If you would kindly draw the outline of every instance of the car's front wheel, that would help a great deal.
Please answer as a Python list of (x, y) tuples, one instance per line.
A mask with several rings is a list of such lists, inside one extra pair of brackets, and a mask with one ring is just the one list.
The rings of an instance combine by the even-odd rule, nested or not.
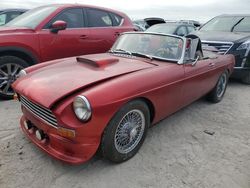
[(113, 162), (119, 163), (127, 160), (133, 157), (137, 153), (144, 141), (148, 128), (150, 124), (150, 115), (148, 107), (143, 101), (138, 100), (132, 101), (127, 104), (118, 111), (111, 120), (103, 133), (101, 147), (102, 153), (105, 158)]
[(219, 80), (218, 80), (216, 85), (213, 89), (208, 95), (207, 97), (209, 101), (213, 102), (214, 103), (220, 102), (222, 99), (225, 93), (227, 87), (228, 81), (228, 72), (226, 71), (224, 72), (220, 75)]
[(1, 57), (0, 58), (0, 98), (3, 99), (12, 99), (14, 94), (14, 92), (11, 86), (11, 85), (17, 78), (18, 73), (24, 68), (28, 66), (28, 64), (23, 60), (17, 57), (11, 56), (3, 56)]

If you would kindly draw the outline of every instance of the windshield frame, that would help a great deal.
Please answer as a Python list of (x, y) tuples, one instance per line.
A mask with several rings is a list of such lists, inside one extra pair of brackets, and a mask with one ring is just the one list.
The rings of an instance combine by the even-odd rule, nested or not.
[[(157, 56), (146, 54), (144, 55), (148, 55), (152, 57), (152, 59), (154, 59), (162, 61), (175, 62), (180, 65), (180, 64), (184, 64), (185, 55), (187, 42), (187, 39), (184, 37), (179, 36), (175, 35), (161, 33), (151, 32), (125, 32), (121, 34), (119, 38), (122, 37), (124, 35), (131, 34), (135, 34), (133, 35), (137, 34), (150, 35), (155, 35), (162, 36), (171, 37), (175, 38), (180, 39), (183, 41), (183, 46), (181, 54), (180, 59), (177, 59), (165, 58)], [(116, 50), (112, 48), (115, 46), (116, 46), (119, 41), (119, 39), (113, 44), (113, 45), (111, 49), (112, 50)], [(135, 52), (131, 52), (132, 54)]]

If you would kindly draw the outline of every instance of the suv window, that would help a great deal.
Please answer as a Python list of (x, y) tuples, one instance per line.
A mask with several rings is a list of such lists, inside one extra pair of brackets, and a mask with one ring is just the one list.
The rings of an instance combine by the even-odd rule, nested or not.
[(188, 34), (187, 33), (185, 26), (180, 26), (177, 30), (176, 34), (180, 36), (184, 36)]
[(75, 8), (73, 9), (69, 9), (62, 12), (53, 19), (50, 22), (47, 27), (48, 28), (50, 28), (51, 24), (52, 24), (56, 21), (61, 20), (66, 22), (67, 24), (67, 28), (80, 28), (84, 26), (83, 11), (81, 8)]
[(7, 18), (6, 14), (1, 14), (0, 17), (0, 25), (4, 25), (6, 22), (6, 16)]
[(105, 11), (100, 10), (96, 9), (89, 9), (87, 10), (88, 20), (88, 26), (91, 27), (108, 27), (112, 26), (112, 20), (108, 13)]
[(240, 23), (235, 26), (233, 31), (238, 32), (250, 32), (250, 17), (245, 17)]
[(123, 18), (120, 16), (113, 13), (110, 13), (111, 17), (112, 15), (113, 21), (113, 26), (120, 26), (122, 24)]
[(7, 14), (10, 19), (13, 19), (18, 16), (22, 14), (21, 12), (11, 12)]
[(47, 17), (54, 11), (58, 8), (55, 4), (54, 6), (47, 6), (35, 8), (19, 16), (13, 20), (6, 24), (8, 25), (5, 26), (14, 27), (26, 27), (34, 29), (36, 27)]
[(188, 26), (187, 29), (188, 29), (188, 33), (190, 33), (196, 30), (195, 29), (195, 28), (191, 26)]

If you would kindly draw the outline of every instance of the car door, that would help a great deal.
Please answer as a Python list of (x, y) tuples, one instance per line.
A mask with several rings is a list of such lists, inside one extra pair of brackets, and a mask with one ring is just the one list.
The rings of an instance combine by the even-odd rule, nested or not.
[[(89, 30), (85, 27), (83, 9), (81, 8), (71, 8), (62, 11), (58, 14), (45, 25), (43, 30), (38, 32), (40, 41), (40, 46), (42, 61), (47, 61), (49, 60), (61, 58), (81, 55), (91, 53), (91, 51), (89, 48)], [(67, 28), (56, 33), (51, 32), (50, 28), (53, 23), (59, 20), (65, 21), (67, 24)]]
[[(183, 65), (179, 65), (176, 63), (172, 65), (162, 66), (158, 67), (159, 73), (158, 70), (156, 75), (152, 70), (151, 74), (152, 80), (156, 79), (157, 77), (157, 81), (156, 85), (158, 89), (154, 91), (154, 93), (151, 99), (155, 104), (157, 110), (155, 114), (156, 114), (156, 119), (162, 119), (171, 114), (175, 112), (179, 109), (183, 107), (183, 95), (184, 85), (185, 83), (183, 82), (185, 75), (184, 71), (184, 67)], [(157, 85), (160, 84), (159, 86)]]
[(184, 64), (185, 73), (184, 94), (183, 96), (184, 104), (188, 104), (196, 100), (204, 95), (215, 86), (216, 80), (218, 74), (216, 70), (216, 66), (218, 63), (216, 59), (200, 59), (202, 60), (198, 60), (196, 64), (191, 63), (193, 62), (188, 62)]
[[(89, 40), (91, 40), (91, 43), (89, 47), (90, 47), (91, 53), (100, 53), (108, 51), (112, 46), (115, 41), (119, 35), (121, 31), (115, 27), (113, 25), (113, 19), (111, 13), (108, 12), (103, 10), (91, 8), (87, 8), (86, 11), (87, 24), (89, 29), (90, 34), (89, 35)], [(119, 17), (118, 20), (119, 22)]]

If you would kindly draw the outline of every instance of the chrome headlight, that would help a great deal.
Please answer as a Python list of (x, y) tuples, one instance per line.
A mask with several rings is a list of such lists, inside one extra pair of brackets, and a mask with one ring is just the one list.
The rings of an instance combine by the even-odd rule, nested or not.
[(86, 121), (90, 119), (92, 113), (91, 111), (91, 107), (89, 102), (87, 98), (83, 96), (80, 95), (78, 96), (74, 99), (73, 105), (74, 111), (78, 119), (82, 121)]
[(23, 69), (18, 73), (17, 78), (25, 77), (23, 76), (27, 75), (26, 71)]
[(250, 40), (248, 40), (246, 41), (240, 45), (237, 49), (238, 50), (246, 50), (250, 49)]

